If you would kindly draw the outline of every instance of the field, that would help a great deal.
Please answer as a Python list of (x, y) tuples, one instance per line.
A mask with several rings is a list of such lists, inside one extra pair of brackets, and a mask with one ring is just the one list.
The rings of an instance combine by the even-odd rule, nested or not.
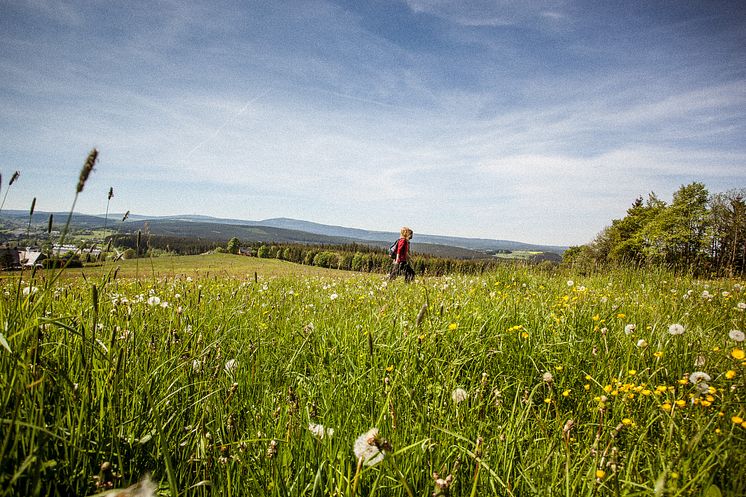
[(478, 277), (421, 278), (410, 286), (399, 280), (226, 255), (132, 261), (94, 268), (58, 276), (54, 271), (3, 278), (0, 299), (0, 495), (89, 495), (152, 480), (157, 495), (446, 496), (746, 495), (746, 418), (743, 333), (746, 290), (737, 280), (699, 281), (661, 271), (618, 270), (596, 275), (548, 274), (517, 265)]

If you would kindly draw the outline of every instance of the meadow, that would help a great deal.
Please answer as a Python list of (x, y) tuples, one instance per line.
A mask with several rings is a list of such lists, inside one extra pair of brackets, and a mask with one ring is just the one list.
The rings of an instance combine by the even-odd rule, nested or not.
[(63, 274), (41, 271), (3, 278), (0, 287), (0, 495), (93, 495), (146, 480), (156, 495), (286, 496), (455, 496), (746, 495), (746, 426), (744, 337), (746, 288), (735, 280), (702, 281), (657, 270), (620, 269), (586, 276), (564, 272), (548, 273), (520, 265), (507, 265), (485, 275), (421, 278), (409, 285), (377, 275), (332, 271), (274, 261), (225, 256), (129, 261)]

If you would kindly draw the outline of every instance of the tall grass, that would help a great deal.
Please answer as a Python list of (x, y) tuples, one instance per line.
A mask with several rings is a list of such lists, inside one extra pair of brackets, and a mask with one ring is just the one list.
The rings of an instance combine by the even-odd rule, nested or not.
[[(743, 345), (729, 337), (730, 329), (744, 329), (744, 290), (734, 281), (702, 282), (659, 271), (622, 270), (590, 277), (550, 276), (522, 268), (503, 268), (482, 277), (436, 277), (408, 285), (369, 275), (343, 279), (328, 277), (154, 277), (139, 279), (54, 280), (41, 272), (21, 283), (5, 280), (0, 297), (0, 319), (9, 350), (0, 349), (0, 487), (3, 495), (84, 495), (131, 484), (150, 472), (165, 495), (619, 495), (744, 494), (746, 484), (741, 462), (746, 452), (745, 418)], [(353, 453), (354, 440), (375, 426), (380, 436), (370, 443), (386, 452), (382, 462), (368, 466)], [(688, 381), (694, 371), (707, 372), (709, 389)], [(685, 326), (683, 335), (667, 333), (674, 322)]]

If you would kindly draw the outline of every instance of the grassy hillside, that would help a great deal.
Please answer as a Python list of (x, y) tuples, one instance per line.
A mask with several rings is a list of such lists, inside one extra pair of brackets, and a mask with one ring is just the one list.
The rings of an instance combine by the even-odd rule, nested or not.
[[(423, 278), (410, 285), (376, 276), (320, 270), (275, 261), (219, 256), (153, 260), (152, 277), (106, 279), (94, 274), (58, 281), (25, 275), (0, 281), (0, 488), (3, 495), (87, 495), (152, 479), (159, 496), (278, 495), (398, 496), (555, 495), (598, 497), (605, 495), (744, 495), (746, 488), (742, 462), (746, 456), (746, 355), (743, 350), (746, 298), (742, 281), (697, 281), (661, 271), (619, 271), (593, 276), (552, 276), (525, 268), (502, 267), (484, 276)], [(121, 264), (122, 275), (132, 274), (134, 260)]]

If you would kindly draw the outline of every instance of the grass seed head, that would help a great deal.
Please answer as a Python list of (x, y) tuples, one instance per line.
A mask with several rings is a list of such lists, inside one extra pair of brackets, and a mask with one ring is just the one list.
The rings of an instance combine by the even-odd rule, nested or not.
[(97, 159), (98, 153), (97, 149), (93, 148), (89, 154), (81, 170), (77, 186), (76, 193), (82, 192), (85, 184), (90, 174), (93, 170)]

